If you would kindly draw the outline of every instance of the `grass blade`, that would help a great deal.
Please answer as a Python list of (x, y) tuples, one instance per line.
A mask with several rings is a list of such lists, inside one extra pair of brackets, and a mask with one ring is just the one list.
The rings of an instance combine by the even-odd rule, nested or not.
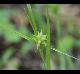
[(37, 27), (36, 23), (34, 19), (35, 19), (32, 13), (32, 10), (30, 4), (27, 4), (28, 12), (28, 18), (31, 24), (34, 31), (34, 34), (37, 35), (38, 31), (37, 32)]
[(15, 33), (16, 33), (21, 37), (27, 40), (32, 42), (33, 41), (34, 41), (32, 37), (30, 35), (30, 37), (23, 34), (19, 32), (15, 31)]

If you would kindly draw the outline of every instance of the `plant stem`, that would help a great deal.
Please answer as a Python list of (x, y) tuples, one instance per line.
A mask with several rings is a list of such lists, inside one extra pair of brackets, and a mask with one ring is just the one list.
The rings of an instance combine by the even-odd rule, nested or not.
[(39, 51), (42, 61), (44, 61), (44, 57), (43, 48), (39, 47)]
[(44, 56), (43, 48), (41, 47), (39, 47), (39, 52), (41, 57), (42, 63), (42, 68), (45, 69), (46, 69), (45, 63)]
[(48, 9), (48, 5), (46, 5), (46, 10), (47, 14), (46, 12), (47, 25), (47, 43), (46, 56), (46, 65), (48, 70), (51, 68), (50, 63), (50, 48), (51, 50), (50, 41), (50, 25), (49, 20)]

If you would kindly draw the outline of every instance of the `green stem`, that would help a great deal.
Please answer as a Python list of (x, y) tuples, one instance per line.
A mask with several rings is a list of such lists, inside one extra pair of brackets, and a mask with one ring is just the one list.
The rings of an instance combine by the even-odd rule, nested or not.
[(43, 50), (40, 46), (39, 49), (39, 51), (42, 61), (44, 61), (44, 55)]
[(41, 58), (41, 59), (43, 63), (42, 64), (42, 68), (45, 69), (46, 69), (44, 57), (43, 48), (41, 47), (39, 47), (39, 51)]
[(47, 43), (46, 56), (46, 63), (47, 69), (50, 69), (51, 68), (50, 63), (50, 47), (51, 49), (50, 42), (50, 25), (49, 20), (48, 9), (48, 5), (46, 5), (46, 9), (47, 15), (46, 13), (47, 25)]

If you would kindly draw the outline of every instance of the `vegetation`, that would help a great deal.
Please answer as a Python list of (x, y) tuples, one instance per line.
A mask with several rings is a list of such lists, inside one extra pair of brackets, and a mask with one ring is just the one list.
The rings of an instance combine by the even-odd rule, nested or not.
[[(19, 50), (20, 50), (21, 56), (23, 56), (24, 57), (28, 52), (31, 48), (31, 46), (35, 46), (36, 44), (37, 53), (38, 51), (42, 61), (42, 69), (46, 70), (50, 70), (52, 69), (51, 64), (52, 66), (51, 62), (52, 58), (51, 55), (55, 56), (54, 55), (55, 52), (58, 57), (59, 59), (59, 64), (58, 69), (62, 70), (71, 69), (76, 69), (75, 60), (80, 61), (80, 59), (79, 59), (69, 52), (74, 46), (79, 46), (80, 44), (79, 40), (77, 40), (73, 37), (71, 32), (72, 32), (74, 31), (70, 29), (69, 30), (70, 26), (67, 26), (65, 30), (63, 30), (62, 24), (61, 22), (60, 9), (60, 5), (58, 4), (45, 4), (44, 7), (45, 13), (43, 18), (43, 16), (38, 9), (39, 5), (40, 4), (34, 4), (34, 6), (33, 8), (31, 4), (27, 4), (26, 8), (25, 9), (26, 14), (29, 22), (30, 23), (32, 28), (32, 32), (27, 28), (24, 27), (26, 26), (23, 26), (17, 30), (16, 27), (15, 27), (9, 23), (5, 17), (5, 11), (2, 12), (0, 16), (2, 16), (0, 24), (0, 35), (4, 35), (7, 41), (11, 43), (18, 43), (22, 38), (26, 39), (23, 43), (23, 44)], [(12, 62), (14, 64), (16, 64), (15, 66), (14, 68), (17, 69), (20, 64), (17, 64), (14, 62), (11, 61), (14, 59), (11, 58), (12, 56), (15, 52), (13, 48), (8, 48), (4, 53), (1, 58), (0, 61), (0, 67), (1, 69), (7, 64)], [(54, 18), (54, 22), (55, 22), (54, 26), (56, 34), (56, 45), (52, 45), (54, 44), (51, 42), (52, 37), (54, 38), (51, 34), (51, 17)], [(15, 11), (9, 11), (6, 16), (11, 14), (9, 13), (12, 12), (10, 13), (15, 12), (17, 11)], [(75, 22), (69, 21), (68, 24), (73, 25), (74, 23)], [(66, 31), (66, 33), (62, 33), (64, 32), (62, 31)], [(45, 16), (46, 20), (44, 18)], [(78, 32), (77, 36), (79, 34)], [(69, 63), (68, 64), (68, 65), (65, 64)], [(56, 58), (57, 58), (57, 57), (53, 57)], [(35, 9), (37, 10), (34, 10)], [(8, 26), (10, 27), (7, 27)], [(53, 66), (54, 68), (54, 65)]]

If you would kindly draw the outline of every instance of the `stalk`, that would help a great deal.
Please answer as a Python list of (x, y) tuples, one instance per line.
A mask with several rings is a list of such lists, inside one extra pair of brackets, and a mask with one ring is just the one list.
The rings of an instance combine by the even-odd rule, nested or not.
[(47, 47), (46, 52), (46, 65), (48, 70), (51, 69), (50, 60), (50, 51), (51, 47), (50, 40), (50, 25), (49, 20), (48, 9), (48, 5), (46, 5), (46, 13), (47, 25), (47, 45), (46, 49)]

